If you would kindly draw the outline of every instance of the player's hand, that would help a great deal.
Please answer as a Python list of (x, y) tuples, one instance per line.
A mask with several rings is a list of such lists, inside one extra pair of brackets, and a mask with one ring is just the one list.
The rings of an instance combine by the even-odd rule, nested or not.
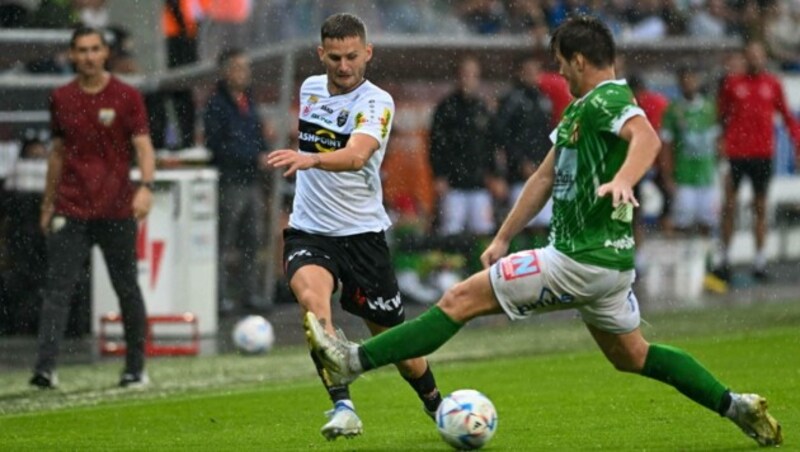
[(50, 225), (54, 212), (54, 210), (52, 206), (48, 207), (43, 207), (40, 214), (40, 219), (39, 223), (40, 229), (44, 235), (48, 234), (50, 230)]
[(135, 219), (139, 220), (143, 219), (148, 215), (152, 205), (152, 194), (149, 188), (142, 186), (135, 191), (132, 203), (132, 208)]
[(487, 268), (506, 255), (508, 251), (509, 243), (498, 239), (494, 239), (480, 257), (480, 260), (484, 268)]
[(635, 207), (639, 207), (638, 200), (635, 198), (631, 184), (627, 182), (621, 181), (615, 178), (615, 179), (608, 183), (601, 185), (597, 190), (597, 194), (599, 197), (612, 196), (612, 206), (616, 209), (619, 205), (627, 203), (631, 204)]
[(318, 161), (318, 155), (316, 160), (313, 155), (300, 153), (291, 149), (282, 149), (271, 152), (267, 157), (267, 164), (275, 168), (287, 168), (283, 175), (285, 177), (290, 177), (295, 174), (298, 170), (305, 170), (314, 167)]

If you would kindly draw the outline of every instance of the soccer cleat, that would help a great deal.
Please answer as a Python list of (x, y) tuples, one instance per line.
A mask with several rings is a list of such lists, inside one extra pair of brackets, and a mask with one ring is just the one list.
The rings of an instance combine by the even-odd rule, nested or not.
[(741, 394), (737, 395), (733, 395), (732, 406), (732, 412), (729, 418), (747, 435), (757, 441), (760, 446), (779, 446), (782, 442), (781, 426), (767, 411), (767, 403), (766, 399), (756, 394)]
[(40, 372), (36, 372), (33, 376), (29, 381), (29, 385), (35, 386), (41, 389), (55, 389), (58, 385), (58, 380), (57, 376), (55, 372), (48, 372), (42, 371)]
[(137, 373), (123, 373), (121, 377), (119, 382), (119, 386), (124, 388), (135, 389), (146, 387), (151, 383), (149, 377), (145, 371)]
[(423, 410), (426, 415), (427, 416), (432, 420), (435, 422), (436, 422), (436, 418), (435, 420), (436, 414), (436, 410), (429, 410), (423, 403)]
[(326, 378), (332, 385), (339, 386), (348, 385), (360, 375), (360, 369), (356, 366), (358, 359), (358, 345), (338, 337), (333, 337), (326, 333), (314, 314), (308, 311), (304, 318), (304, 326), (309, 345), (313, 352), (317, 354), (325, 369)]
[(344, 401), (339, 401), (334, 404), (334, 409), (330, 410), (325, 413), (329, 420), (321, 429), (321, 433), (326, 439), (330, 441), (334, 440), (340, 436), (347, 438), (351, 438), (361, 434), (363, 431), (363, 425), (351, 404)]
[(764, 268), (753, 268), (752, 275), (755, 280), (760, 283), (768, 283), (771, 281), (771, 277)]
[(719, 294), (726, 294), (728, 291), (728, 282), (713, 273), (709, 272), (704, 276), (703, 285), (705, 289), (711, 292)]

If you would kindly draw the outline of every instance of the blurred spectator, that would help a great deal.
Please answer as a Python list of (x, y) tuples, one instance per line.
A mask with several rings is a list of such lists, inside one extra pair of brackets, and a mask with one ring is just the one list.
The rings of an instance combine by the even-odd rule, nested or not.
[(492, 195), (487, 188), (491, 186), (495, 188), (495, 196), (501, 198), (506, 196), (499, 187), (499, 180), (492, 175), (495, 164), (494, 154), (489, 143), (490, 112), (478, 92), (481, 82), (481, 68), (478, 59), (467, 57), (458, 63), (458, 79), (456, 89), (438, 104), (435, 110), (431, 127), (430, 156), (434, 176), (439, 208), (439, 231), (443, 236), (463, 233), (490, 234), (495, 228), (492, 205)]
[[(40, 225), (48, 240), (48, 270), (39, 327), (38, 354), (31, 384), (41, 388), (51, 388), (57, 385), (55, 370), (61, 340), (66, 328), (70, 296), (93, 246), (99, 245), (121, 308), (127, 350), (125, 368), (119, 383), (122, 387), (144, 385), (148, 380), (144, 370), (146, 311), (138, 283), (135, 248), (138, 220), (146, 218), (152, 204), (155, 163), (143, 100), (138, 91), (106, 72), (105, 65), (109, 50), (102, 31), (81, 26), (73, 33), (70, 45), (70, 57), (77, 69), (77, 75), (73, 81), (53, 91), (50, 102), (51, 124), (53, 144), (48, 163), (46, 185), (41, 206)], [(129, 179), (133, 150), (142, 176), (137, 188)]]
[(721, 262), (715, 272), (718, 277), (726, 281), (730, 279), (729, 248), (734, 229), (737, 206), (737, 193), (744, 176), (750, 180), (754, 193), (753, 212), (755, 219), (754, 232), (756, 253), (753, 265), (753, 276), (759, 280), (767, 280), (765, 243), (767, 230), (766, 200), (770, 181), (773, 173), (772, 160), (775, 151), (774, 130), (774, 113), (780, 114), (796, 148), (800, 147), (800, 126), (788, 109), (780, 81), (766, 70), (767, 57), (763, 44), (757, 40), (746, 45), (744, 53), (747, 64), (747, 72), (743, 74), (731, 74), (724, 79), (718, 95), (718, 110), (723, 129), (723, 144), (724, 154), (730, 163), (730, 174), (726, 184), (722, 215), (722, 238)]
[(634, 41), (639, 40), (653, 40), (662, 38), (667, 35), (668, 28), (666, 22), (662, 16), (661, 4), (659, 0), (641, 0), (631, 5), (627, 11), (627, 18), (630, 25), (625, 34), (626, 39)]
[(728, 33), (728, 20), (730, 17), (730, 13), (724, 0), (692, 0), (695, 5), (688, 26), (689, 35), (698, 38), (705, 39), (724, 38)]
[(106, 0), (74, 0), (73, 7), (76, 11), (80, 22), (85, 26), (96, 28), (106, 28), (109, 24), (109, 12)]
[(22, 28), (28, 23), (30, 11), (26, 5), (20, 2), (13, 0), (0, 0), (0, 28)]
[[(263, 247), (265, 206), (260, 167), (268, 149), (257, 107), (250, 91), (251, 77), (250, 61), (242, 50), (234, 48), (223, 51), (218, 58), (218, 67), (222, 77), (208, 102), (204, 116), (206, 144), (212, 154), (212, 162), (219, 170), (219, 260), (218, 268), (219, 308), (221, 313), (227, 313), (235, 309), (248, 310), (263, 308), (266, 304), (260, 286), (261, 279), (257, 260), (259, 251)], [(233, 300), (234, 291), (239, 298), (238, 302)], [(232, 269), (236, 263), (239, 270)]]
[(206, 19), (203, 25), (200, 50), (203, 59), (211, 59), (218, 55), (226, 48), (247, 48), (250, 42), (250, 29), (249, 24), (252, 14), (253, 0), (204, 0)]
[(496, 34), (501, 32), (503, 25), (506, 20), (506, 16), (504, 6), (502, 2), (498, 0), (462, 0), (458, 7), (458, 13), (462, 20), (467, 26), (470, 31), (477, 34)]
[(519, 34), (530, 33), (539, 36), (543, 27), (543, 34), (546, 35), (548, 31), (546, 19), (544, 12), (541, 7), (539, 0), (507, 0), (506, 5), (507, 13), (505, 17), (504, 31), (513, 34)]
[(674, 200), (670, 214), (672, 226), (681, 232), (697, 232), (708, 238), (718, 223), (719, 204), (716, 181), (717, 143), (720, 133), (714, 102), (700, 93), (700, 80), (697, 72), (692, 69), (684, 67), (675, 72), (682, 95), (670, 103), (664, 115), (661, 135), (663, 146), (660, 154), (662, 175), (667, 190), (672, 196)]
[[(526, 56), (515, 63), (515, 76), (514, 87), (500, 99), (498, 109), (493, 122), (493, 135), (497, 153), (504, 156), (503, 174), (510, 189), (510, 196), (505, 202), (503, 213), (507, 212), (519, 196), (526, 181), (536, 170), (552, 146), (549, 136), (551, 129), (552, 104), (546, 96), (541, 93), (537, 87), (541, 71), (541, 61), (532, 56)], [(529, 224), (530, 227), (544, 229), (548, 228), (552, 211), (552, 201), (549, 201)]]
[(80, 21), (73, 6), (73, 0), (41, 0), (37, 9), (33, 12), (29, 26), (32, 28), (70, 28), (75, 26)]
[(551, 113), (550, 124), (551, 128), (555, 128), (560, 121), (563, 112), (572, 100), (567, 81), (555, 68), (549, 66), (553, 63), (547, 60), (544, 70), (541, 71), (538, 77), (537, 84), (538, 89), (548, 98), (551, 104)]
[[(154, 92), (146, 97), (154, 144), (156, 148), (184, 149), (195, 145), (195, 105), (191, 88)], [(200, 0), (164, 0), (162, 12), (162, 29), (167, 43), (167, 67), (171, 69), (198, 62), (198, 20), (202, 14)], [(168, 108), (171, 103), (176, 121), (169, 122)], [(171, 130), (177, 130), (176, 134), (170, 134)]]
[(789, 71), (800, 71), (800, 5), (797, 1), (785, 2), (776, 1), (765, 9), (765, 38), (770, 56), (780, 64), (781, 69)]
[(23, 141), (18, 159), (8, 178), (6, 185), (9, 191), (2, 207), (7, 213), (7, 218), (5, 242), (9, 261), (13, 263), (5, 276), (7, 300), (3, 307), (4, 323), (9, 334), (28, 334), (35, 333), (41, 304), (41, 291), (45, 278), (47, 262), (45, 238), (39, 226), (39, 215), (42, 199), (41, 186), (37, 182), (43, 179), (45, 165), (33, 163), (47, 158), (47, 149), (44, 142), (36, 138)]

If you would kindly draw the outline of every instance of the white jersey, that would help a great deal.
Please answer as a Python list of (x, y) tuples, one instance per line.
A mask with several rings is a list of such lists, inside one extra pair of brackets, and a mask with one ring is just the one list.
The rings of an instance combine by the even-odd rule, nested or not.
[(394, 114), (394, 102), (389, 94), (367, 80), (353, 91), (339, 95), (331, 95), (327, 88), (327, 75), (307, 77), (300, 90), (299, 131), (299, 151), (306, 153), (327, 153), (343, 148), (352, 134), (363, 133), (376, 139), (380, 146), (360, 171), (332, 172), (313, 168), (297, 172), (293, 211), (289, 220), (289, 226), (309, 233), (331, 236), (345, 236), (368, 232), (379, 232), (387, 229), (391, 222), (383, 206), (383, 199), (380, 169), (385, 153)]

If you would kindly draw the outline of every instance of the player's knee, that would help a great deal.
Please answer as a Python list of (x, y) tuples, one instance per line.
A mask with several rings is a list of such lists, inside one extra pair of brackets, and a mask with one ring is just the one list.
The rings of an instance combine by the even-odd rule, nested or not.
[(473, 316), (472, 311), (476, 310), (471, 300), (473, 300), (465, 282), (461, 282), (456, 284), (447, 290), (438, 304), (439, 308), (455, 321), (462, 322), (469, 320)]

